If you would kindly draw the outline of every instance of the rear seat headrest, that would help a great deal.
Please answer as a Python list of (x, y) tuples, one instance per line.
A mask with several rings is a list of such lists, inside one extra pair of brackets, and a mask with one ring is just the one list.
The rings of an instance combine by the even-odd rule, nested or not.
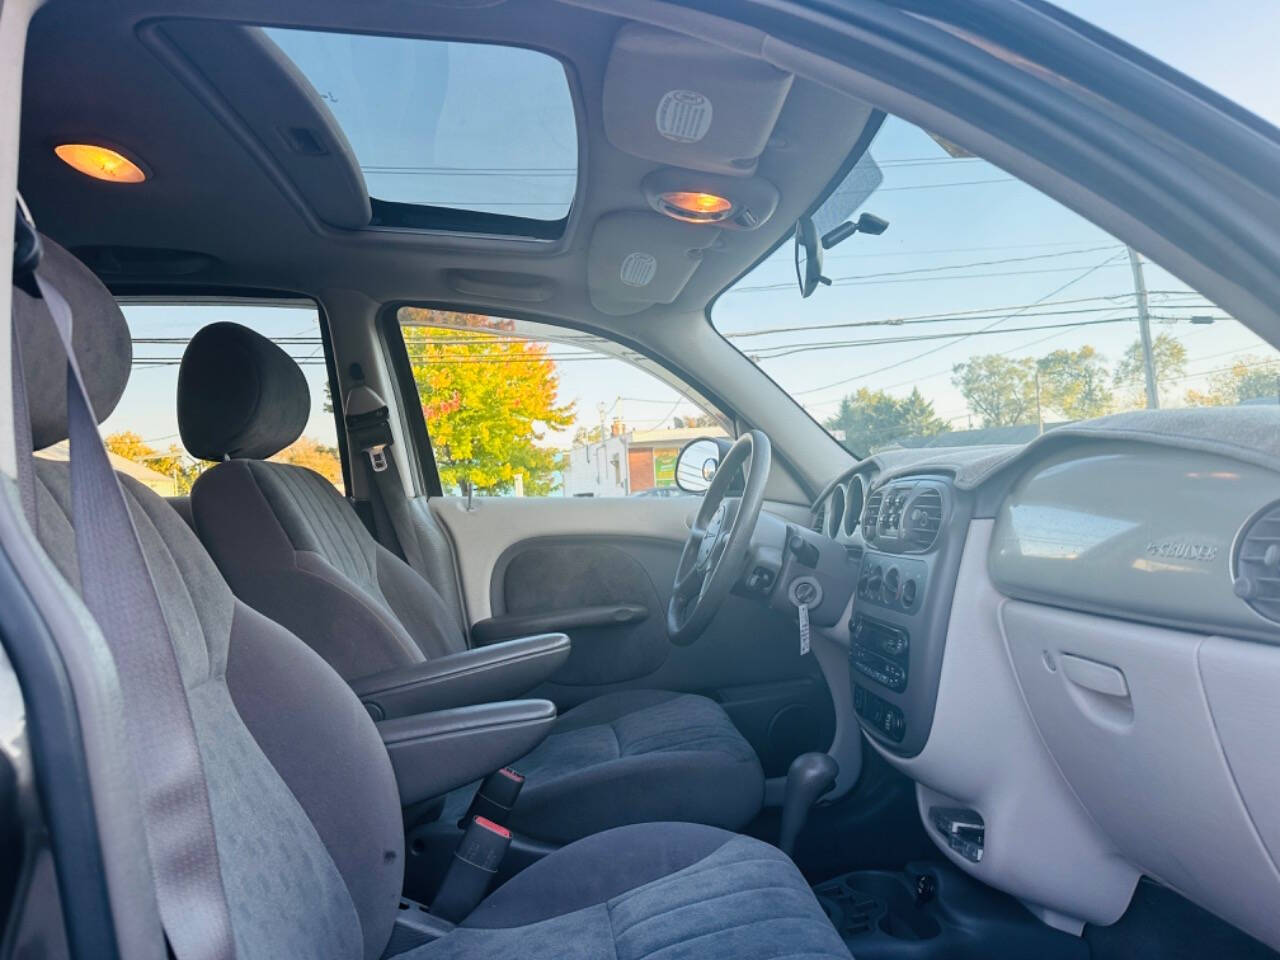
[(233, 322), (218, 322), (202, 328), (188, 343), (179, 368), (177, 395), (178, 424), (181, 440), (190, 454), (212, 462), (232, 458), (264, 459), (280, 451), (301, 435), (310, 414), (310, 396), (305, 376), (296, 362), (279, 346), (255, 331)]
[[(44, 254), (36, 272), (64, 296), (73, 313), (73, 345), (96, 417), (100, 423), (113, 412), (127, 385), (132, 362), (132, 346), (127, 323), (116, 301), (99, 279), (82, 263), (61, 246), (42, 235)], [(20, 340), (34, 449), (42, 449), (67, 438), (66, 359), (56, 329), (45, 305), (15, 286), (13, 314)]]

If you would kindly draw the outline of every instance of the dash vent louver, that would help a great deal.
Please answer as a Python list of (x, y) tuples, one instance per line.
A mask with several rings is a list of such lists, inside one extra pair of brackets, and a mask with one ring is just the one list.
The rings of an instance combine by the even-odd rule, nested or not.
[(1233, 566), (1235, 593), (1260, 615), (1274, 622), (1280, 622), (1280, 502), (1269, 506), (1249, 521), (1238, 537), (1236, 554)]
[(926, 551), (932, 547), (941, 529), (943, 513), (942, 493), (935, 489), (925, 486), (909, 506), (905, 522), (906, 529), (905, 542), (907, 549), (914, 551)]
[(878, 518), (884, 495), (883, 491), (875, 491), (867, 501), (862, 524), (862, 531), (863, 539), (869, 543), (873, 541), (875, 537)]

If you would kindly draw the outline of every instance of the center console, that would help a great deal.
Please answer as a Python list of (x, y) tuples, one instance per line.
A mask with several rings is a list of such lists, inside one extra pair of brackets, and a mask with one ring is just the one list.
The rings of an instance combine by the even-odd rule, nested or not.
[(965, 533), (972, 510), (971, 499), (942, 476), (888, 480), (870, 493), (859, 525), (864, 546), (850, 621), (850, 671), (854, 708), (865, 730), (887, 749), (907, 757), (923, 749), (931, 726), (953, 593)]

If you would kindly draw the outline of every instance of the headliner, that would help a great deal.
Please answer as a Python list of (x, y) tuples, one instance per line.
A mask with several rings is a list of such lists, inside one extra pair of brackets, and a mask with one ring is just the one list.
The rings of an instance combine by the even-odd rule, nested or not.
[[(596, 218), (619, 209), (648, 209), (639, 181), (659, 165), (613, 148), (603, 133), (601, 90), (611, 44), (624, 19), (552, 0), (519, 0), (474, 8), (429, 3), (352, 5), (329, 2), (222, 2), (215, 11), (194, 0), (117, 0), (109, 5), (52, 0), (33, 20), (28, 44), (19, 184), (41, 229), (71, 249), (104, 246), (179, 249), (213, 257), (188, 261), (195, 272), (177, 276), (168, 266), (134, 261), (125, 273), (98, 268), (111, 288), (122, 293), (283, 291), (321, 297), (327, 289), (356, 290), (376, 302), (424, 301), (498, 313), (529, 312), (529, 303), (485, 293), (459, 293), (452, 271), (485, 271), (537, 277), (549, 295), (535, 307), (538, 315), (578, 324), (615, 326), (592, 307), (587, 291), (587, 247)], [(235, 128), (235, 100), (227, 96), (232, 113), (221, 116), (162, 61), (148, 35), (149, 21), (213, 17), (227, 21), (519, 44), (546, 51), (565, 61), (579, 103), (580, 191), (562, 239), (553, 241), (333, 227), (320, 220), (296, 186)], [(782, 239), (846, 161), (871, 113), (866, 105), (797, 77), (775, 128), (776, 139), (761, 157), (758, 174), (778, 187), (781, 198), (775, 215), (757, 231), (723, 232), (675, 303), (654, 305), (623, 324), (640, 323), (662, 312), (696, 313)], [(132, 188), (92, 181), (64, 167), (52, 154), (52, 145), (66, 138), (127, 145), (155, 172), (148, 184)]]

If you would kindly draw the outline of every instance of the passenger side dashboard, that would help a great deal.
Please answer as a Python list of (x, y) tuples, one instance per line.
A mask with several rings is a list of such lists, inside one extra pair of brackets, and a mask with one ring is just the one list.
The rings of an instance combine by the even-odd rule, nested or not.
[[(902, 471), (861, 463), (852, 475), (865, 479), (865, 506), (849, 534), (842, 514), (837, 537), (862, 558), (846, 633), (830, 633), (848, 646), (852, 705), (869, 744), (916, 782), (921, 820), (944, 854), (974, 876), (1017, 897), (1046, 922), (1065, 930), (1113, 922), (1125, 911), (1140, 875), (1151, 876), (1267, 943), (1280, 947), (1280, 806), (1280, 697), (1280, 603), (1280, 472), (1254, 454), (1233, 458), (1184, 438), (1140, 440), (1079, 434), (1050, 437), (974, 471), (940, 456)], [(950, 832), (958, 818), (974, 845)]]

